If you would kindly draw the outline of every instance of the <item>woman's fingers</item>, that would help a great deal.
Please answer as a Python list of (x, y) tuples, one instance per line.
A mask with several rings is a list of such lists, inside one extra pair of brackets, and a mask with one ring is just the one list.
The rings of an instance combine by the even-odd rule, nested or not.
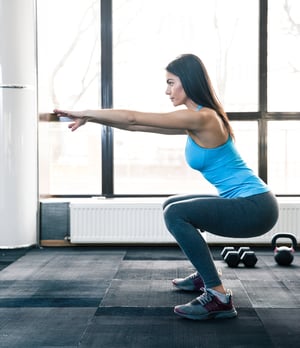
[(75, 131), (78, 128), (86, 123), (86, 121), (82, 119), (76, 119), (76, 120), (68, 125), (68, 128), (72, 129), (71, 130), (71, 131)]

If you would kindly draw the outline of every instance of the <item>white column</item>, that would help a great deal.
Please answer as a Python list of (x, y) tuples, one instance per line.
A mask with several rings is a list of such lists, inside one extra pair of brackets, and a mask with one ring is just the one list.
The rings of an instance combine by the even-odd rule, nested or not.
[(38, 206), (37, 173), (38, 169), (37, 152), (37, 113), (36, 42), (36, 0), (0, 0), (0, 248), (15, 248), (33, 245), (37, 243), (37, 225)]

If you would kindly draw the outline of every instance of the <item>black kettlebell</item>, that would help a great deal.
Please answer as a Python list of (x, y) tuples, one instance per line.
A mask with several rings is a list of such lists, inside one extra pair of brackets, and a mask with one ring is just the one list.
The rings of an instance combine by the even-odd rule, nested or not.
[[(276, 262), (280, 265), (286, 266), (291, 264), (293, 262), (294, 256), (293, 254), (297, 246), (297, 242), (296, 238), (293, 234), (287, 233), (278, 233), (273, 236), (272, 241), (272, 246), (274, 249), (274, 257)], [(292, 246), (277, 246), (277, 240), (280, 238), (287, 238), (291, 240), (292, 244)]]

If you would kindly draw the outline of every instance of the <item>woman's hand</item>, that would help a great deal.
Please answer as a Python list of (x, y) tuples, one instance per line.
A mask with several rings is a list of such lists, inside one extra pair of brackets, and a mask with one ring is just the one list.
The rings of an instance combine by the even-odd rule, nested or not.
[(89, 119), (88, 116), (86, 116), (84, 111), (71, 111), (55, 109), (52, 111), (59, 117), (65, 117), (69, 118), (74, 122), (72, 122), (67, 126), (72, 130), (70, 131), (74, 131), (81, 126), (85, 124), (88, 120)]

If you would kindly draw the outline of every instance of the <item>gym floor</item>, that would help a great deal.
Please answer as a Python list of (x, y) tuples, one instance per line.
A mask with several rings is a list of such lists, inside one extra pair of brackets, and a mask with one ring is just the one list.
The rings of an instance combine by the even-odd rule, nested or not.
[(211, 248), (216, 264), (223, 272), (222, 278), (226, 287), (230, 288), (234, 295), (233, 299), (238, 312), (238, 318), (221, 320), (193, 321), (181, 318), (173, 313), (173, 307), (177, 304), (185, 303), (196, 297), (198, 293), (188, 293), (174, 289), (171, 283), (172, 278), (188, 275), (195, 270), (176, 246), (130, 247), (118, 247), (34, 248), (20, 250), (0, 250), (0, 347), (13, 348), (55, 347), (136, 348), (156, 348), (245, 347), (291, 347), (299, 346), (300, 338), (300, 255), (295, 254), (294, 262), (286, 268), (275, 264), (272, 250), (268, 248), (252, 248), (259, 259), (255, 268), (246, 268), (241, 265), (237, 268), (229, 268), (220, 256), (221, 248)]

